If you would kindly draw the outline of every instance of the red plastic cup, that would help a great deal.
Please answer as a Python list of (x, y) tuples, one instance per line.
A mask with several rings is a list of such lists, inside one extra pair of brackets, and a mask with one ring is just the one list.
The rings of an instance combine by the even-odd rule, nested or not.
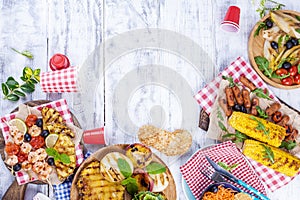
[(105, 144), (104, 131), (104, 127), (100, 127), (102, 128), (91, 129), (93, 130), (88, 130), (84, 131), (83, 135), (83, 139), (84, 143), (89, 144)]
[(65, 56), (66, 55), (60, 54), (58, 54), (60, 53), (53, 55), (49, 62), (49, 65), (52, 71), (60, 70), (68, 68), (70, 65), (69, 59)]
[(221, 24), (221, 29), (227, 32), (229, 32), (238, 33), (240, 29), (239, 25), (240, 13), (240, 8), (236, 6), (230, 6), (228, 9), (224, 19), (222, 23)]

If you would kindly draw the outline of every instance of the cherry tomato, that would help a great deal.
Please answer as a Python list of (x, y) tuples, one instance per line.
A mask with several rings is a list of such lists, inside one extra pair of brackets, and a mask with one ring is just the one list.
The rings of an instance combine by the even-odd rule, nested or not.
[(17, 156), (18, 158), (18, 162), (21, 163), (27, 160), (28, 158), (28, 154), (24, 153), (25, 152), (20, 151)]
[(298, 74), (294, 76), (294, 83), (296, 84), (300, 84), (300, 74)]
[(275, 73), (279, 76), (283, 76), (288, 74), (288, 71), (286, 70), (287, 69), (281, 68), (277, 70), (276, 71)]
[(298, 72), (298, 70), (297, 66), (292, 66), (289, 70), (289, 72), (291, 76), (295, 76)]
[(31, 142), (30, 140), (30, 144), (34, 149), (38, 149), (44, 146), (45, 145), (45, 141), (43, 137), (41, 136), (35, 136), (37, 137), (32, 137)]
[(289, 77), (282, 79), (281, 82), (283, 85), (289, 86), (293, 84), (293, 79), (290, 77)]
[(17, 155), (19, 153), (20, 149), (19, 145), (15, 144), (12, 142), (8, 142), (5, 146), (5, 150), (7, 154), (11, 156), (12, 155)]
[(36, 115), (32, 114), (28, 115), (25, 121), (26, 125), (29, 127), (33, 126), (36, 122), (38, 118)]

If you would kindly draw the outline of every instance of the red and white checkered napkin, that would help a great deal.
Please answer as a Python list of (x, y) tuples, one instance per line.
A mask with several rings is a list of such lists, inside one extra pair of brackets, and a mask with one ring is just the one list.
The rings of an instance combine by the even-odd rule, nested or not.
[[(201, 172), (206, 166), (210, 168), (210, 163), (206, 160), (205, 156), (207, 156), (217, 163), (218, 162), (223, 162), (227, 164), (227, 165), (238, 164), (237, 168), (233, 169), (231, 173), (238, 178), (242, 180), (264, 194), (266, 194), (265, 189), (259, 178), (250, 165), (248, 164), (246, 159), (243, 155), (237, 148), (235, 144), (230, 141), (228, 141), (202, 150), (198, 150), (185, 164), (180, 167), (181, 172), (192, 193), (196, 199), (199, 199), (201, 194), (206, 187), (213, 183), (213, 182), (203, 175)], [(245, 189), (237, 185), (235, 185), (243, 190)]]
[(48, 93), (55, 93), (60, 92), (58, 93), (69, 92), (77, 92), (78, 90), (78, 71), (76, 67), (69, 67), (69, 68), (61, 70), (45, 72), (41, 73), (41, 80), (40, 80), (42, 91)]
[[(213, 80), (209, 83), (197, 93), (194, 97), (203, 109), (209, 114), (211, 113), (211, 110), (217, 96), (220, 83), (222, 79), (222, 76), (229, 76), (233, 77), (234, 81), (238, 82), (241, 75), (244, 75), (250, 80), (258, 87), (263, 89), (267, 89), (268, 87), (266, 83), (260, 78), (252, 67), (245, 61), (243, 57), (238, 57), (237, 59), (226, 68)], [(274, 99), (275, 95), (269, 89), (270, 97)]]
[[(60, 99), (62, 100), (55, 101), (45, 104), (44, 104), (34, 107), (40, 110), (42, 109), (42, 107), (46, 106), (50, 108), (55, 108), (61, 115), (67, 124), (73, 123), (72, 117), (65, 99)], [(9, 128), (5, 122), (6, 121), (8, 122), (16, 117), (16, 113), (12, 113), (2, 117), (1, 118), (1, 122), (0, 122), (4, 139), (6, 143), (10, 137), (11, 137), (9, 133)], [(28, 174), (23, 172), (24, 171), (19, 171), (17, 172), (16, 173), (16, 178), (18, 182), (19, 186), (20, 185), (36, 180), (37, 179), (35, 177), (31, 177), (30, 178)], [(83, 152), (79, 144), (75, 147), (76, 153), (76, 163), (78, 167), (82, 162), (83, 162), (84, 158)]]

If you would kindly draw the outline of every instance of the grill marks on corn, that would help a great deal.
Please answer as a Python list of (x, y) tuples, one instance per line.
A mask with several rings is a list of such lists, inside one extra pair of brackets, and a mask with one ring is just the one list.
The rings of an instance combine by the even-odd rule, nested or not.
[(86, 168), (81, 171), (79, 178), (77, 182), (77, 187), (79, 191), (80, 197), (82, 199), (87, 199), (92, 200), (96, 199), (101, 200), (120, 200), (124, 198), (124, 195), (125, 189), (120, 183), (110, 182), (105, 179), (102, 175), (100, 171), (100, 162), (98, 161), (92, 161)]

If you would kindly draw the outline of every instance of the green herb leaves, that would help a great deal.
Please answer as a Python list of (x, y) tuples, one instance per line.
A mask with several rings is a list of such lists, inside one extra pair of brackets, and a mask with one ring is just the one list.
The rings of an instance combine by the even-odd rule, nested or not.
[(26, 50), (25, 50), (21, 52), (15, 49), (16, 48), (11, 48), (11, 49), (19, 54), (24, 56), (30, 59), (33, 59), (34, 57), (32, 53)]
[[(286, 6), (285, 5), (272, 0), (261, 0), (260, 2), (260, 6), (256, 11), (256, 13), (257, 11), (262, 19), (265, 15), (267, 11), (273, 11), (283, 9), (281, 8)], [(267, 7), (266, 4), (267, 3), (274, 5), (271, 7)]]
[(233, 86), (237, 85), (237, 82), (236, 84), (231, 76), (227, 77), (226, 76), (222, 76), (223, 79), (229, 81), (229, 87), (235, 87)]
[(118, 166), (121, 172), (125, 178), (127, 178), (131, 176), (132, 174), (131, 168), (127, 161), (124, 159), (119, 158), (117, 161)]
[(120, 170), (120, 171), (125, 178), (121, 183), (124, 187), (125, 186), (129, 194), (133, 195), (134, 194), (138, 191), (138, 186), (136, 181), (137, 180), (131, 177), (132, 173), (131, 167), (130, 166), (126, 160), (121, 158), (118, 158), (117, 163)]
[(264, 22), (259, 22), (259, 24), (257, 28), (254, 33), (254, 37), (258, 35), (259, 35), (259, 34), (261, 30), (261, 29), (265, 29), (263, 30), (267, 29), (266, 23)]
[(283, 148), (284, 148), (288, 150), (291, 150), (297, 146), (297, 143), (294, 141), (290, 141), (292, 140), (288, 141), (282, 141), (281, 145), (278, 147)]
[(267, 77), (271, 78), (272, 76), (272, 71), (273, 73), (272, 69), (269, 68), (269, 61), (264, 57), (260, 56), (256, 56), (254, 59), (258, 67)]
[(51, 148), (46, 148), (46, 152), (48, 155), (53, 157), (55, 161), (58, 160), (59, 160), (63, 163), (65, 164), (69, 164), (70, 162), (70, 157), (68, 155), (64, 154), (59, 154), (55, 149)]
[(258, 116), (261, 118), (267, 119), (268, 117), (268, 116), (264, 110), (263, 110), (258, 106), (255, 107), (258, 113)]
[(264, 151), (262, 153), (264, 154), (264, 158), (268, 158), (271, 162), (273, 165), (275, 161), (274, 160), (274, 154), (271, 148), (263, 144), (259, 144), (264, 147)]
[(218, 162), (217, 164), (224, 169), (230, 172), (232, 170), (238, 167), (238, 164), (237, 163), (230, 165), (229, 165), (224, 162)]
[(257, 117), (251, 116), (250, 115), (250, 119), (251, 119), (257, 122), (257, 125), (256, 130), (263, 131), (264, 134), (267, 135), (268, 135), (270, 131), (268, 128), (267, 130), (263, 123), (256, 118)]
[(258, 97), (270, 100), (272, 100), (269, 95), (269, 91), (267, 90), (268, 89), (264, 90), (260, 88), (257, 88), (251, 92), (253, 93)]
[(151, 163), (150, 164), (146, 166), (146, 171), (150, 174), (159, 174), (165, 172), (166, 172), (166, 167), (163, 165), (159, 163), (153, 162)]

